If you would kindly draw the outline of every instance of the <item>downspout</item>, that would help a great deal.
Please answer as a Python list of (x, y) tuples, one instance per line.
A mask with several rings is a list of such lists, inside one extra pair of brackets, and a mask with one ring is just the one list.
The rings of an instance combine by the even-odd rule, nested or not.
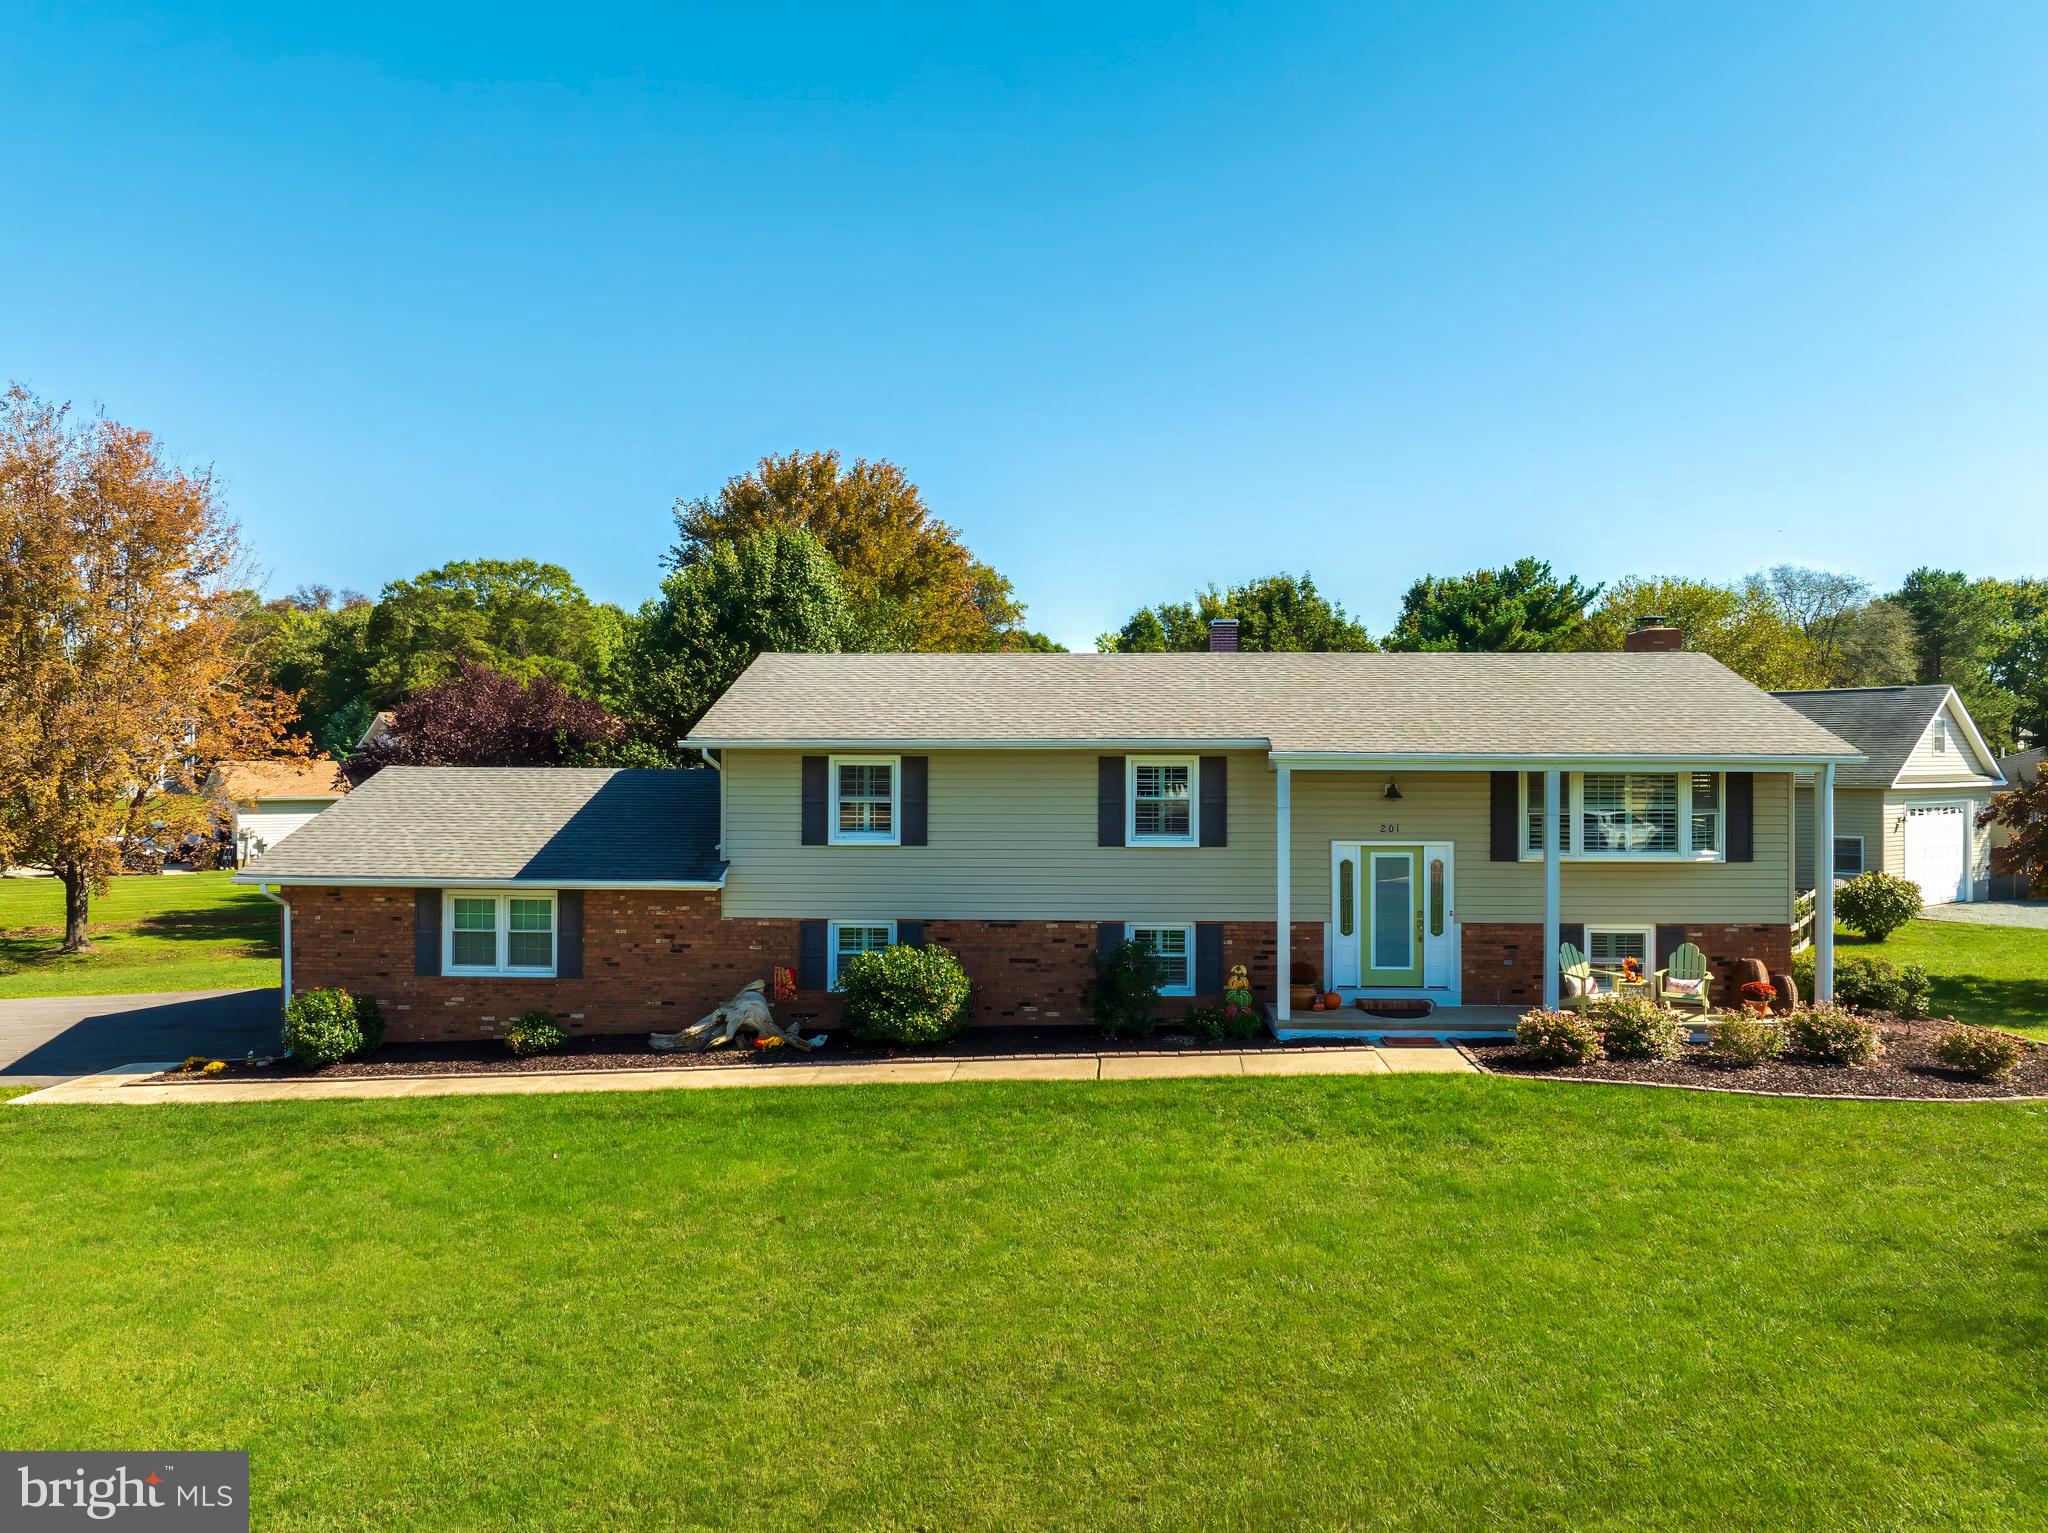
[(281, 1010), (289, 1005), (292, 997), (292, 908), (290, 902), (272, 891), (269, 883), (263, 883), (258, 886), (259, 893), (282, 908), (282, 921)]

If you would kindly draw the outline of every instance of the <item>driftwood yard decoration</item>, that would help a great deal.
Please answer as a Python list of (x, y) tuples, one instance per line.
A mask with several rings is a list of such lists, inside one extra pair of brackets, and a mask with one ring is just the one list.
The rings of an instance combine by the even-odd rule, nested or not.
[(693, 1026), (673, 1032), (651, 1034), (649, 1041), (653, 1050), (700, 1052), (735, 1042), (744, 1034), (751, 1035), (756, 1047), (783, 1045), (811, 1051), (825, 1042), (823, 1033), (808, 1037), (775, 1021), (761, 981), (754, 981)]

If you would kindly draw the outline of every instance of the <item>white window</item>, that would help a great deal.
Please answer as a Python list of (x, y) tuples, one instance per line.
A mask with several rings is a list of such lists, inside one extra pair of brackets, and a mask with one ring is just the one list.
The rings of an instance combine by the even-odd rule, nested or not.
[(1933, 723), (1932, 736), (1932, 748), (1935, 753), (1946, 753), (1948, 746), (1948, 732), (1946, 719), (1938, 716)]
[(1713, 772), (1697, 772), (1689, 774), (1688, 791), (1688, 818), (1689, 838), (1686, 850), (1697, 857), (1715, 854), (1722, 850), (1721, 830), (1722, 822), (1722, 774)]
[(1833, 875), (1837, 880), (1858, 877), (1864, 870), (1864, 841), (1861, 835), (1835, 837), (1833, 843)]
[(1127, 813), (1126, 842), (1131, 845), (1194, 845), (1198, 843), (1198, 757), (1132, 757), (1127, 760)]
[(862, 953), (886, 948), (895, 944), (896, 930), (894, 922), (849, 922), (829, 922), (828, 961), (828, 985), (833, 991), (840, 988), (843, 965)]
[(1579, 849), (1584, 856), (1679, 853), (1679, 778), (1674, 774), (1587, 773), (1582, 776), (1579, 821)]
[[(1589, 924), (1586, 931), (1588, 961), (1593, 969), (1620, 972), (1628, 959), (1634, 959), (1645, 977), (1651, 973), (1654, 942), (1652, 930), (1646, 927), (1624, 926), (1595, 926)], [(1615, 982), (1607, 977), (1597, 981), (1602, 989), (1612, 988)]]
[(900, 835), (898, 820), (899, 758), (836, 756), (829, 759), (830, 813), (828, 841), (832, 844), (898, 844)]
[(548, 977), (556, 972), (556, 901), (553, 893), (449, 892), (444, 897), (444, 974), (493, 974)]
[(1540, 855), (1544, 850), (1548, 818), (1546, 814), (1545, 789), (1546, 775), (1540, 772), (1523, 773), (1523, 815), (1524, 853)]
[(1126, 927), (1126, 938), (1144, 944), (1150, 951), (1159, 969), (1161, 996), (1190, 996), (1194, 995), (1194, 927), (1190, 924), (1131, 924)]

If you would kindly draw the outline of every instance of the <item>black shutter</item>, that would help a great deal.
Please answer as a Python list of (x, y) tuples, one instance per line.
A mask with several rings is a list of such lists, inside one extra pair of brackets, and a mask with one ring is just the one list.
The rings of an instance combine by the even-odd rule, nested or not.
[(1115, 950), (1125, 939), (1125, 922), (1103, 922), (1098, 924), (1096, 951), (1098, 957), (1106, 961), (1111, 957)]
[(827, 845), (828, 757), (807, 755), (802, 758), (801, 841), (803, 845)]
[(1521, 848), (1519, 791), (1518, 773), (1510, 771), (1494, 771), (1490, 775), (1491, 838), (1490, 861), (1519, 861)]
[(924, 924), (920, 921), (906, 921), (900, 920), (895, 923), (896, 929), (896, 941), (898, 945), (913, 946), (924, 946)]
[(431, 977), (441, 974), (442, 892), (437, 889), (417, 889), (415, 893), (415, 975)]
[(1200, 995), (1220, 994), (1224, 987), (1223, 952), (1223, 926), (1219, 923), (1197, 923), (1195, 930), (1195, 952), (1194, 991)]
[(579, 979), (583, 977), (583, 931), (584, 893), (580, 890), (561, 890), (556, 897), (557, 933), (556, 977), (564, 979)]
[(1570, 944), (1579, 949), (1583, 955), (1586, 948), (1586, 928), (1583, 923), (1571, 924), (1560, 923), (1559, 934), (1560, 944)]
[(1125, 758), (1118, 756), (1101, 756), (1098, 762), (1098, 847), (1120, 847), (1125, 845)]
[(1657, 925), (1655, 935), (1655, 969), (1662, 970), (1668, 968), (1673, 954), (1687, 941), (1687, 928), (1681, 925)]
[(822, 920), (799, 921), (798, 962), (797, 982), (800, 989), (821, 990), (826, 988), (826, 953), (827, 923)]
[[(1726, 841), (1726, 859), (1730, 862), (1754, 862), (1754, 774), (1750, 772), (1730, 772), (1725, 775)], [(1816, 846), (1816, 856), (1822, 850)]]
[(928, 757), (923, 755), (901, 757), (900, 770), (900, 844), (906, 846), (924, 846), (928, 844)]
[(1204, 847), (1226, 847), (1228, 843), (1228, 758), (1223, 756), (1203, 756), (1199, 762), (1200, 805), (1199, 820), (1199, 844)]

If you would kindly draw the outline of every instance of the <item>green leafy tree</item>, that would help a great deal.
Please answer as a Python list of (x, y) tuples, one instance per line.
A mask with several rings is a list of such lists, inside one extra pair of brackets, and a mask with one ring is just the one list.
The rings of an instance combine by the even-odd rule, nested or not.
[(2015, 735), (2023, 732), (2034, 742), (2048, 741), (2048, 614), (2039, 614), (2013, 624), (2004, 632), (1987, 668), (1990, 680), (2013, 698), (2010, 728)]
[(1096, 648), (1109, 653), (1200, 651), (1208, 647), (1210, 621), (1231, 617), (1238, 621), (1240, 649), (1256, 652), (1356, 652), (1376, 649), (1365, 628), (1349, 617), (1342, 606), (1321, 595), (1308, 573), (1297, 577), (1283, 573), (1220, 590), (1213, 583), (1188, 602), (1166, 603), (1140, 610), (1116, 632), (1099, 637)]
[(1832, 687), (1869, 687), (1911, 684), (1917, 671), (1912, 624), (1904, 608), (1889, 598), (1877, 598), (1858, 607), (1844, 618), (1838, 646), (1831, 660), (1823, 656), (1821, 684)]
[(899, 467), (884, 460), (844, 463), (836, 450), (764, 457), (752, 472), (732, 478), (716, 495), (677, 501), (674, 511), (679, 535), (670, 563), (685, 572), (722, 547), (767, 530), (801, 530), (813, 535), (837, 567), (846, 604), (864, 633), (864, 648), (934, 651), (988, 650), (1009, 647), (1009, 636), (1021, 625), (1022, 609), (1007, 578), (972, 556), (955, 529), (931, 513), (919, 489)]
[(769, 528), (712, 547), (664, 581), (662, 596), (643, 607), (632, 644), (632, 707), (655, 739), (671, 743), (679, 739), (758, 654), (769, 651), (829, 653), (858, 647), (861, 631), (848, 602), (839, 571), (818, 538), (799, 528)]
[(1787, 689), (1817, 684), (1812, 645), (1806, 633), (1785, 615), (1761, 579), (1753, 578), (1733, 587), (1675, 575), (1661, 578), (1628, 577), (1608, 588), (1584, 625), (1582, 647), (1593, 650), (1618, 650), (1637, 619), (1652, 615), (1664, 616), (1682, 629), (1686, 648), (1711, 655), (1738, 674), (1765, 689)]
[(481, 664), (523, 680), (544, 676), (579, 695), (609, 702), (614, 694), (613, 670), (624, 635), (623, 615), (592, 603), (564, 568), (531, 560), (474, 560), (456, 562), (386, 585), (369, 617), (366, 630), (368, 698), (380, 708), (452, 675), (458, 660)]
[(1601, 586), (1584, 587), (1575, 577), (1559, 579), (1547, 562), (1527, 557), (1505, 567), (1451, 577), (1424, 576), (1407, 591), (1396, 626), (1384, 641), (1387, 649), (1415, 651), (1548, 651), (1570, 649), (1578, 645), (1587, 608), (1599, 597)]
[(1844, 685), (1838, 679), (1845, 667), (1845, 652), (1858, 614), (1870, 597), (1869, 583), (1846, 573), (1781, 564), (1743, 583), (1761, 593), (1784, 621), (1796, 627), (1808, 641), (1814, 685)]
[(2021, 699), (1995, 679), (1991, 663), (2010, 634), (2017, 588), (1995, 579), (1971, 580), (1960, 571), (1941, 571), (1923, 567), (1911, 572), (1894, 598), (1913, 624), (1917, 682), (1953, 685), (1987, 739), (1998, 749), (2009, 748)]
[(368, 628), (372, 609), (367, 597), (312, 584), (265, 603), (248, 594), (239, 626), (241, 644), (274, 687), (297, 701), (296, 730), (312, 737), (324, 752), (345, 760), (375, 711), (370, 703)]

